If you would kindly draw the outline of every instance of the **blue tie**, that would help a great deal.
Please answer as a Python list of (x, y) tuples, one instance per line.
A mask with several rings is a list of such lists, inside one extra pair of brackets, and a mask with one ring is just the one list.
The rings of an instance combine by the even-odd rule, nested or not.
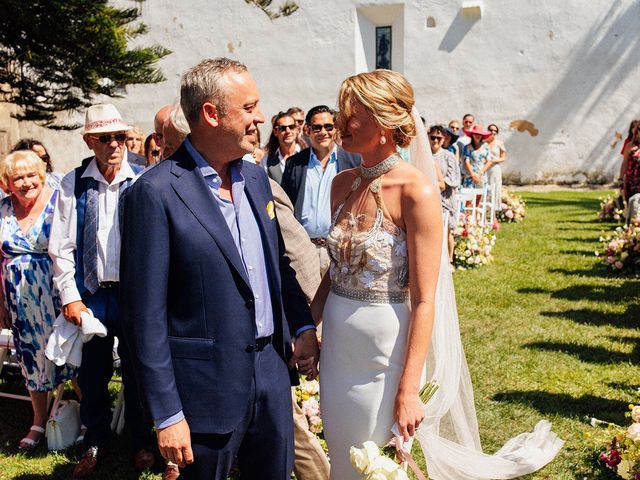
[(88, 179), (87, 186), (84, 222), (83, 243), (83, 256), (84, 284), (88, 291), (93, 294), (98, 290), (99, 286), (97, 271), (97, 239), (98, 217), (98, 185), (96, 179)]

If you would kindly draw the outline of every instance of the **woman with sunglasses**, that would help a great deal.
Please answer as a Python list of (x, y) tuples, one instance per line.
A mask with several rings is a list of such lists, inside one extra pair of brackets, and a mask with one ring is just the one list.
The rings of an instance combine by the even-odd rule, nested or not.
[(465, 145), (462, 151), (462, 186), (466, 188), (480, 188), (487, 183), (487, 171), (491, 168), (492, 162), (491, 158), (492, 156), (491, 152), (485, 141), (491, 134), (483, 129), (481, 125), (475, 124), (472, 129), (463, 131), (471, 140), (469, 144)]
[(161, 153), (160, 149), (156, 142), (154, 134), (149, 134), (146, 138), (144, 142), (144, 148), (145, 154), (146, 166), (150, 166), (158, 163), (161, 159), (160, 155)]
[(502, 174), (501, 165), (506, 159), (506, 149), (502, 140), (497, 138), (500, 129), (495, 124), (491, 124), (487, 127), (490, 134), (486, 142), (492, 154), (491, 162), (491, 166), (488, 171), (488, 183), (495, 192), (495, 209), (500, 211), (501, 207)]
[(299, 129), (297, 122), (289, 113), (281, 111), (272, 118), (272, 131), (266, 148), (267, 152), (267, 160), (264, 162), (266, 171), (270, 177), (280, 185), (287, 160), (293, 155), (299, 152), (301, 149), (297, 141), (298, 137)]

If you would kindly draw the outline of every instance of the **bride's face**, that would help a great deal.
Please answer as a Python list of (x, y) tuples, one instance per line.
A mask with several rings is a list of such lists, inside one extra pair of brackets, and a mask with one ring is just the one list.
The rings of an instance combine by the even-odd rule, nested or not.
[[(380, 143), (381, 129), (377, 124), (374, 119), (362, 105), (358, 102), (352, 103), (351, 115), (343, 121), (339, 123), (342, 142), (342, 147), (346, 150), (353, 153), (366, 153), (376, 148)], [(387, 141), (392, 140), (387, 137)]]

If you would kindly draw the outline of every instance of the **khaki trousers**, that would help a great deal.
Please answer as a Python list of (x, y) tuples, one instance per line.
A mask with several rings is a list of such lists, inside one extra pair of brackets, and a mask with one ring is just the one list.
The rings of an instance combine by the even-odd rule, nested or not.
[(330, 467), (327, 457), (318, 440), (314, 434), (310, 432), (307, 420), (301, 409), (296, 401), (295, 388), (292, 388), (293, 417), (294, 427), (295, 456), (294, 457), (294, 471), (295, 475), (298, 480), (328, 480)]

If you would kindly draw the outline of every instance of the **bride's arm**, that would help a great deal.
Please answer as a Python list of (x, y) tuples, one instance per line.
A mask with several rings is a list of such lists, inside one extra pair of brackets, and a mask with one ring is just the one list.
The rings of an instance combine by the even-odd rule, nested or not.
[(329, 293), (330, 285), (329, 271), (327, 271), (323, 277), (314, 297), (310, 307), (313, 320), (318, 327), (322, 321), (322, 315), (324, 308), (325, 303)]
[(395, 401), (395, 415), (401, 433), (406, 442), (424, 418), (424, 409), (419, 397), (420, 384), (431, 337), (434, 315), (434, 300), (440, 266), (443, 229), (441, 218), (440, 196), (436, 189), (426, 178), (421, 176), (419, 180), (409, 183), (402, 195), (401, 206), (407, 233), (411, 305), (411, 319), (407, 343), (407, 350), (404, 368), (400, 381)]

